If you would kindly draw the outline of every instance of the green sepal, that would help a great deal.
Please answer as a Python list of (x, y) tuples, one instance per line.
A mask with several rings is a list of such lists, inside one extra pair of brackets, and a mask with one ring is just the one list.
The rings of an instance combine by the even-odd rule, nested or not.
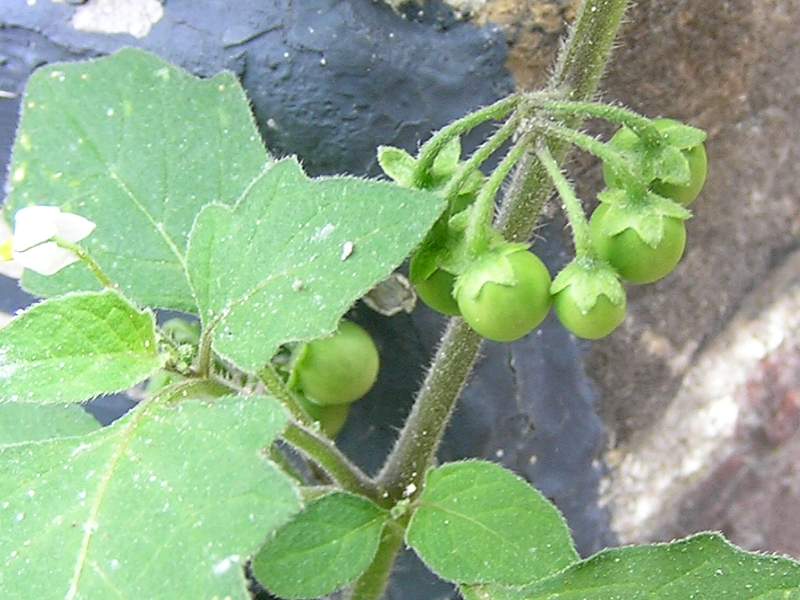
[(657, 180), (678, 185), (687, 185), (691, 179), (691, 172), (688, 160), (684, 154), (679, 148), (669, 145), (664, 145), (659, 147), (648, 149), (643, 169), (648, 182)]
[(442, 179), (447, 180), (454, 174), (458, 168), (462, 150), (460, 138), (456, 136), (446, 144), (435, 157), (431, 172), (435, 182)]
[(415, 158), (402, 149), (390, 146), (379, 146), (377, 154), (378, 162), (385, 174), (398, 184), (404, 187), (414, 187), (414, 175), (417, 162)]
[(665, 218), (673, 218), (681, 220), (688, 220), (692, 215), (691, 211), (671, 200), (649, 191), (644, 199), (635, 199), (630, 197), (627, 191), (620, 189), (612, 188), (603, 191), (598, 194), (600, 201), (609, 206), (605, 219), (603, 232), (611, 237), (629, 228), (634, 230), (645, 243), (654, 248), (660, 244), (663, 237)]
[(606, 296), (611, 303), (617, 306), (625, 305), (626, 299), (625, 291), (615, 271), (604, 261), (595, 258), (582, 257), (573, 259), (566, 267), (561, 270), (551, 285), (551, 294), (554, 296), (568, 287), (573, 287), (573, 295), (580, 311), (585, 314), (593, 308), (601, 295)]
[(689, 149), (704, 143), (707, 138), (706, 132), (700, 129), (676, 121), (670, 120), (671, 122), (667, 125), (663, 125), (660, 132), (662, 136), (669, 145), (682, 150)]
[(647, 140), (640, 138), (629, 128), (623, 127), (613, 139), (611, 147), (625, 157), (648, 184), (655, 180), (678, 185), (687, 185), (691, 179), (691, 170), (687, 159), (683, 152), (703, 143), (706, 138), (706, 133), (699, 129), (669, 119), (661, 119), (655, 122), (659, 130), (662, 143), (652, 146)]
[(478, 285), (470, 285), (469, 281), (465, 282), (465, 278), (459, 277), (456, 281), (453, 293), (457, 297), (464, 293), (470, 298), (477, 298), (486, 283), (494, 283), (500, 285), (513, 286), (518, 282), (508, 256), (520, 251), (525, 251), (529, 248), (529, 244), (517, 243), (503, 243), (493, 248), (488, 252), (469, 264), (469, 269), (478, 269), (486, 275), (481, 278)]

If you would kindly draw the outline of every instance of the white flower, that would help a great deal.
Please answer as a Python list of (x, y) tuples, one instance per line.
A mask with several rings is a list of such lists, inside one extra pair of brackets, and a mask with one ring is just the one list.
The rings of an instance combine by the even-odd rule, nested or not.
[[(71, 243), (76, 243), (88, 237), (96, 227), (95, 223), (77, 215), (63, 212), (58, 207), (48, 206), (29, 206), (18, 211), (15, 216), (15, 225), (12, 246), (12, 262), (4, 265), (15, 265), (8, 270), (14, 271), (25, 268), (46, 276), (52, 275), (79, 260), (75, 253), (58, 245), (53, 239), (57, 237)], [(4, 258), (8, 259), (8, 240), (5, 244), (6, 249)]]
[(18, 280), (22, 276), (23, 266), (13, 260), (13, 238), (11, 229), (2, 216), (2, 211), (0, 211), (0, 275), (4, 275)]

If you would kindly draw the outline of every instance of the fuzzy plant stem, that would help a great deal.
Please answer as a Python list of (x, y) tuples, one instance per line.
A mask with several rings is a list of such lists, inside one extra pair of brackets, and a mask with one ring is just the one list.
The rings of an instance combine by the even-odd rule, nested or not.
[(86, 265), (95, 277), (105, 288), (112, 289), (116, 289), (116, 285), (106, 273), (102, 269), (98, 263), (90, 256), (86, 250), (77, 244), (68, 241), (60, 237), (56, 237), (52, 239), (56, 245), (71, 252)]
[(624, 107), (589, 101), (554, 100), (535, 95), (526, 98), (528, 106), (538, 108), (549, 114), (574, 117), (599, 119), (628, 127), (639, 137), (643, 139), (649, 146), (660, 145), (663, 141), (661, 134), (656, 126), (654, 121), (642, 115)]
[(293, 418), (301, 424), (308, 427), (312, 426), (314, 421), (308, 413), (302, 406), (295, 395), (289, 388), (280, 376), (275, 368), (272, 364), (267, 364), (257, 375), (269, 393), (279, 401), (291, 414)]
[(322, 434), (312, 419), (298, 401), (297, 397), (289, 388), (272, 365), (268, 365), (259, 372), (259, 377), (269, 393), (279, 401), (291, 414), (295, 422), (289, 425), (283, 435), (283, 439), (302, 455), (316, 465), (332, 480), (348, 491), (363, 495), (381, 503), (385, 503), (385, 498), (374, 483), (340, 451), (334, 443)]
[(471, 211), (466, 233), (466, 237), (473, 255), (478, 256), (488, 249), (490, 238), (490, 229), (492, 225), (495, 207), (495, 199), (503, 183), (513, 168), (527, 151), (532, 137), (528, 134), (520, 138), (491, 174), (481, 189)]
[(448, 202), (457, 196), (462, 187), (472, 173), (479, 169), (481, 165), (504, 145), (514, 134), (518, 128), (519, 122), (516, 118), (512, 117), (498, 129), (463, 163), (444, 189), (443, 194)]
[(543, 121), (533, 120), (528, 124), (532, 129), (540, 131), (544, 135), (573, 145), (599, 158), (610, 167), (610, 168), (621, 181), (626, 190), (630, 191), (634, 196), (643, 197), (647, 191), (647, 186), (635, 175), (627, 161), (621, 154), (608, 145), (585, 133), (566, 127)]
[(423, 188), (427, 187), (427, 180), (436, 157), (451, 140), (464, 134), (481, 124), (488, 121), (502, 119), (510, 114), (520, 101), (520, 95), (512, 95), (498, 101), (491, 105), (482, 108), (451, 123), (436, 133), (421, 147), (414, 175), (414, 183), (416, 187)]
[(539, 160), (547, 171), (561, 198), (565, 213), (572, 229), (573, 239), (577, 258), (588, 257), (594, 255), (588, 221), (573, 187), (564, 175), (560, 167), (545, 144), (542, 144), (536, 153)]
[(388, 507), (389, 503), (387, 497), (372, 480), (347, 458), (332, 441), (312, 430), (292, 421), (283, 433), (282, 438), (304, 457), (320, 467), (331, 480), (345, 490), (365, 497), (382, 506)]
[[(559, 56), (555, 71), (548, 84), (548, 90), (552, 96), (571, 101), (593, 101), (611, 55), (615, 38), (630, 0), (584, 0), (565, 47)], [(498, 223), (509, 241), (528, 241), (543, 206), (551, 194), (553, 189), (546, 171), (533, 153), (529, 153), (519, 164), (501, 206)], [(551, 146), (554, 157), (560, 164), (566, 157), (569, 146), (565, 142)], [(578, 127), (582, 119), (574, 117), (565, 121), (569, 127)]]
[[(377, 481), (395, 499), (399, 499), (412, 483), (420, 489), (427, 468), (431, 465), (458, 398), (473, 368), (481, 346), (481, 338), (458, 317), (450, 320), (445, 334), (410, 414)], [(615, 38), (628, 4), (628, 0), (583, 0), (576, 24), (562, 53), (550, 86), (569, 100), (589, 100), (593, 98), (610, 56)], [(501, 206), (501, 226), (506, 239), (527, 240), (531, 236), (543, 205), (552, 190), (546, 171), (530, 153), (531, 160), (520, 162), (514, 181)], [(383, 570), (388, 580), (396, 551), (383, 542), (377, 556), (389, 565)], [(379, 600), (386, 583), (358, 596), (358, 600)], [(562, 159), (567, 150), (561, 150), (557, 156)], [(354, 585), (358, 590), (361, 580)]]

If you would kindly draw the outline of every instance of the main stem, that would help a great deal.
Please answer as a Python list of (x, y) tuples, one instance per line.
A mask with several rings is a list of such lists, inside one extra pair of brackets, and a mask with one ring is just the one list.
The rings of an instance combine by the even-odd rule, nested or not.
[[(584, 101), (593, 100), (611, 54), (615, 38), (630, 0), (584, 0), (566, 46), (559, 57), (555, 71), (548, 85), (548, 89), (565, 100)], [(532, 152), (521, 162), (512, 180), (501, 208), (498, 221), (509, 241), (525, 241), (530, 237), (542, 207), (552, 193), (552, 188), (546, 171)], [(550, 146), (554, 156), (560, 164), (566, 158), (569, 144), (561, 143)], [(576, 127), (580, 122), (579, 117), (566, 120), (567, 126)]]
[(436, 453), (456, 402), (476, 361), (482, 339), (461, 318), (453, 318), (449, 323), (428, 373), (398, 440), (378, 479), (379, 483), (393, 499), (398, 500), (404, 496), (405, 489), (421, 489), (422, 480)]
[[(431, 465), (458, 398), (476, 361), (482, 339), (459, 318), (453, 318), (449, 323), (444, 337), (409, 416), (391, 453), (378, 478), (379, 484), (386, 489), (392, 498), (399, 499), (411, 483), (419, 488), (427, 468)], [(628, 4), (628, 0), (584, 0), (574, 28), (549, 86), (571, 100), (589, 100), (593, 98), (612, 51), (613, 43)], [(529, 153), (530, 160), (521, 162), (511, 187), (502, 204), (500, 224), (507, 239), (526, 241), (531, 236), (543, 204), (552, 191), (546, 171)], [(382, 587), (369, 594), (362, 594), (358, 600), (377, 600), (382, 594)], [(556, 159), (563, 159), (567, 149), (560, 149)], [(389, 577), (391, 569), (387, 567), (385, 577)]]

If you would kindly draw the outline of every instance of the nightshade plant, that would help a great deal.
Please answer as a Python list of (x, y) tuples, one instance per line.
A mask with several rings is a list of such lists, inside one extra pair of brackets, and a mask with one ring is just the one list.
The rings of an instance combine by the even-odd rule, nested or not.
[[(29, 81), (14, 149), (5, 214), (14, 236), (0, 242), (4, 259), (24, 267), (22, 286), (44, 299), (0, 329), (0, 598), (247, 598), (246, 565), (260, 583), (280, 598), (320, 598), (342, 590), (352, 600), (381, 598), (398, 551), (405, 543), (468, 600), (659, 598), (800, 598), (800, 565), (785, 558), (744, 553), (712, 533), (669, 544), (613, 549), (580, 561), (561, 515), (542, 495), (513, 473), (486, 461), (435, 464), (439, 441), (485, 337), (505, 341), (520, 338), (539, 324), (552, 306), (566, 328), (591, 340), (609, 334), (625, 317), (625, 292), (620, 278), (640, 283), (666, 276), (683, 254), (688, 206), (701, 189), (706, 169), (703, 131), (672, 121), (654, 121), (623, 108), (592, 101), (626, 6), (625, 0), (586, 0), (547, 89), (510, 96), (446, 126), (425, 143), (415, 157), (393, 147), (379, 149), (379, 162), (394, 183), (343, 177), (309, 179), (295, 158), (275, 159), (263, 147), (241, 87), (230, 73), (202, 81), (138, 49), (95, 60), (40, 68)], [(411, 277), (424, 301), (452, 318), (396, 446), (377, 476), (367, 476), (347, 459), (332, 441), (351, 403), (370, 388), (380, 364), (370, 335), (343, 318), (352, 305), (411, 257)], [(573, 231), (576, 257), (554, 280), (526, 242), (554, 185)], [(560, 164), (573, 144), (603, 160), (608, 187), (590, 224)], [(147, 380), (145, 399), (111, 426), (101, 428), (79, 405), (99, 395), (125, 390)], [(490, 120), (499, 126), (471, 156), (461, 158), (460, 137)], [(580, 131), (584, 118), (602, 118), (622, 126), (610, 144)], [(154, 309), (180, 310), (197, 318), (156, 324)], [(503, 155), (493, 172), (481, 175), (480, 165), (498, 152)], [(507, 178), (512, 178), (495, 220), (495, 198)]]

